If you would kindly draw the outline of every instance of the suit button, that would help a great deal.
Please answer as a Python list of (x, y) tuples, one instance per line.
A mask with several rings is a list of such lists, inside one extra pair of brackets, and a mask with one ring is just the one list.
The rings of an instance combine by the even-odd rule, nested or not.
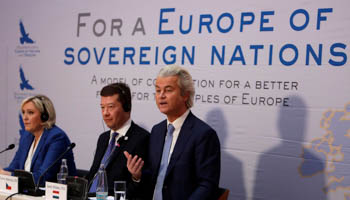
[(163, 188), (165, 191), (168, 187), (167, 186), (163, 186)]

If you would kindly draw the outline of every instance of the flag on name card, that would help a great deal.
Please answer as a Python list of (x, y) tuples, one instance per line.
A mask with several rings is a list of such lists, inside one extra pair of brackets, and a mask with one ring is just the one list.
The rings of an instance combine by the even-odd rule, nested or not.
[(6, 183), (6, 190), (11, 190), (13, 188), (11, 186)]
[(59, 199), (59, 191), (55, 190), (53, 190), (53, 198), (55, 199)]

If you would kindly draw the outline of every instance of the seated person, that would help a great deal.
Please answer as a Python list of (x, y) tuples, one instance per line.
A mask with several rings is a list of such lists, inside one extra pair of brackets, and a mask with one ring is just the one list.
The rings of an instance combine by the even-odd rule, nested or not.
[[(68, 148), (71, 143), (68, 137), (62, 129), (55, 125), (56, 119), (55, 110), (53, 104), (49, 98), (43, 95), (38, 95), (24, 99), (21, 105), (22, 115), (25, 128), (21, 133), (19, 144), (19, 147), (12, 161), (9, 166), (3, 169), (0, 168), (0, 174), (9, 175), (13, 174), (14, 170), (19, 169), (28, 171), (33, 173), (35, 184), (37, 184), (39, 178), (46, 169)], [(44, 174), (40, 181), (40, 186), (43, 186), (46, 181), (56, 182), (57, 178), (57, 173), (59, 172), (61, 161), (58, 162)], [(67, 158), (67, 164), (70, 176), (76, 174), (76, 169), (72, 149), (65, 154), (63, 158)]]
[(126, 165), (126, 159), (122, 152), (127, 151), (144, 159), (148, 146), (149, 132), (137, 125), (131, 118), (131, 111), (132, 105), (130, 88), (125, 83), (115, 83), (104, 86), (101, 92), (101, 99), (100, 103), (102, 116), (105, 123), (110, 130), (106, 131), (99, 136), (97, 143), (95, 154), (92, 165), (86, 178), (90, 181), (90, 186), (89, 191), (92, 196), (96, 191), (98, 179), (94, 178), (101, 164), (104, 164), (107, 176), (109, 193), (113, 195), (114, 181), (126, 181), (127, 185), (127, 199), (134, 199), (136, 195), (129, 186), (132, 181), (132, 177)]

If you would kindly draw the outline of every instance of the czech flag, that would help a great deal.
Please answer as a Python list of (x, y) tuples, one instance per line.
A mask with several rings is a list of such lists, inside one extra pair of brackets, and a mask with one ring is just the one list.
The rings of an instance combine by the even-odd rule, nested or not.
[(6, 183), (6, 190), (11, 190), (13, 188), (11, 186)]

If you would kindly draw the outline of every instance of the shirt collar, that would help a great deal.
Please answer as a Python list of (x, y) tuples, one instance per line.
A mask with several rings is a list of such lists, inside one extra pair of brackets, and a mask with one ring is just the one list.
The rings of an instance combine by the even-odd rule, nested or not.
[[(174, 121), (171, 123), (174, 127), (176, 131), (177, 130), (181, 128), (190, 111), (190, 109), (186, 109), (188, 110), (182, 115)], [(170, 123), (169, 119), (168, 121), (167, 119), (167, 125), (169, 125)]]
[(116, 132), (118, 133), (118, 136), (125, 136), (127, 132), (131, 126), (131, 121), (132, 121), (130, 117), (123, 125), (123, 126), (116, 130), (111, 130), (110, 133), (110, 137), (112, 137), (113, 133)]

